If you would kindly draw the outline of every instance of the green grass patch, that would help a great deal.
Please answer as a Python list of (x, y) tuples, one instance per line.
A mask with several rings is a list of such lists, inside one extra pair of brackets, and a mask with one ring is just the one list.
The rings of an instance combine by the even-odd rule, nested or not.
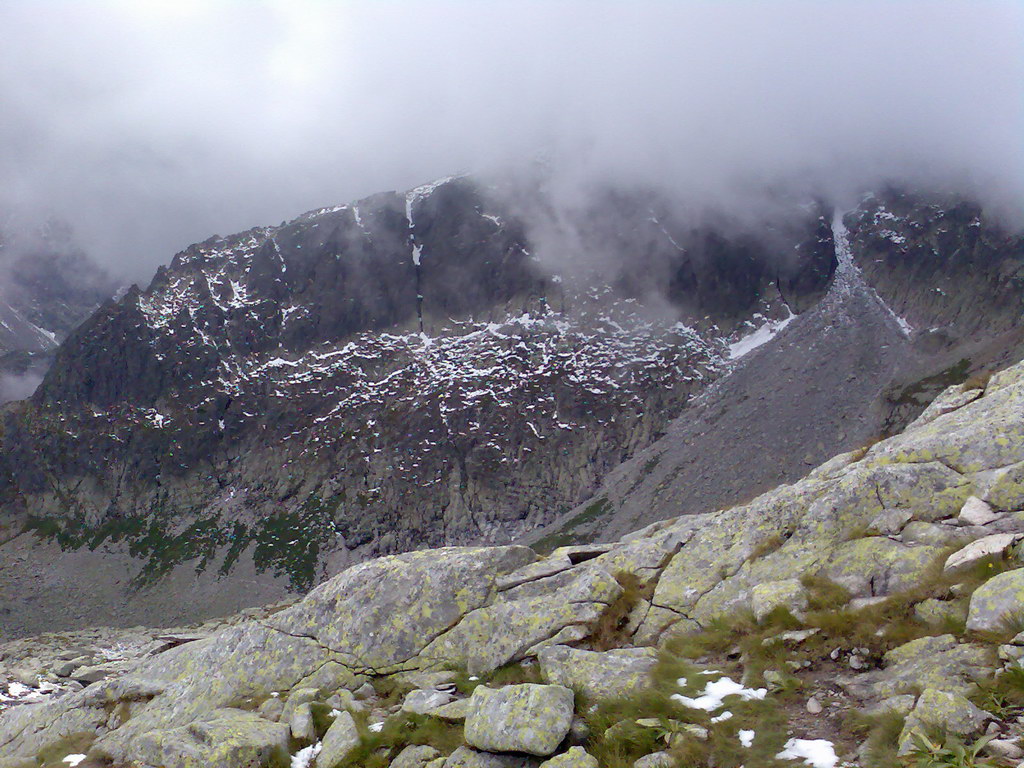
[(530, 545), (540, 555), (549, 555), (556, 549), (560, 547), (589, 542), (594, 536), (576, 533), (577, 529), (595, 521), (607, 514), (611, 507), (610, 503), (606, 497), (601, 497), (590, 504), (581, 512), (571, 518), (563, 524), (561, 528), (547, 535)]

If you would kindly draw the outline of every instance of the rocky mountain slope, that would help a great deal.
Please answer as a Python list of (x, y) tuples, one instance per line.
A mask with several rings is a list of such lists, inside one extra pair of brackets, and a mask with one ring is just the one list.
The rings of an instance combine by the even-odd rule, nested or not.
[(561, 548), (545, 558), (522, 546), (437, 549), (375, 559), (346, 569), (295, 603), (152, 642), (140, 632), (128, 633), (120, 658), (97, 666), (98, 647), (55, 650), (88, 637), (55, 635), (2, 647), (8, 685), (0, 726), (2, 768), (55, 765), (225, 768), (267, 766), (544, 766), (801, 765), (891, 765), (898, 754), (938, 754), (942, 738), (991, 737), (982, 747), (995, 761), (1019, 761), (1024, 689), (1021, 590), (1024, 586), (1024, 363), (991, 376), (948, 388), (901, 434), (828, 460), (796, 484), (780, 486), (740, 507), (664, 520), (613, 543)]
[(596, 494), (527, 540), (543, 542), (541, 546), (612, 539), (672, 514), (699, 513), (734, 505), (781, 482), (792, 482), (836, 452), (853, 449), (898, 431), (919, 414), (943, 388), (1024, 357), (1024, 326), (1021, 321), (1024, 292), (1024, 241), (988, 219), (977, 206), (949, 196), (922, 196), (891, 190), (867, 197), (856, 209), (833, 218), (833, 230), (840, 263), (828, 295), (812, 309), (794, 320), (770, 343), (741, 358), (730, 372), (692, 402), (659, 440), (608, 474)]
[(30, 395), (52, 361), (54, 352), (61, 341), (115, 291), (112, 280), (76, 246), (67, 228), (55, 223), (26, 234), (23, 227), (13, 227), (8, 223), (9, 232), (0, 231), (0, 403)]
[[(0, 620), (5, 632), (20, 633), (92, 621), (188, 620), (225, 612), (309, 586), (360, 558), (425, 546), (507, 542), (545, 524), (589, 495), (606, 472), (657, 438), (690, 399), (726, 370), (732, 343), (773, 329), (816, 302), (827, 288), (835, 261), (827, 214), (813, 204), (750, 226), (694, 224), (654, 195), (609, 195), (577, 215), (572, 257), (560, 265), (539, 261), (534, 242), (543, 236), (502, 194), (467, 179), (448, 179), (401, 194), (387, 193), (353, 204), (310, 212), (292, 222), (201, 242), (178, 255), (149, 285), (103, 307), (59, 348), (55, 365), (31, 400), (6, 407), (0, 439), (0, 484), (8, 542), (0, 547), (0, 584), (19, 599)], [(618, 259), (582, 258), (598, 251)]]

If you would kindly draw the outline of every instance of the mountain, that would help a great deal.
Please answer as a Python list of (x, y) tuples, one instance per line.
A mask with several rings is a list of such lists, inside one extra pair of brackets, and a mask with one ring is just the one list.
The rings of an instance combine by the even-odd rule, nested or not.
[[(69, 606), (72, 613), (132, 624), (157, 615), (195, 619), (302, 588), (364, 557), (432, 545), (508, 541), (548, 522), (589, 494), (604, 473), (656, 438), (693, 395), (725, 370), (729, 343), (755, 327), (770, 327), (813, 304), (828, 285), (834, 262), (825, 212), (813, 205), (792, 208), (753, 231), (738, 224), (694, 224), (653, 194), (609, 194), (576, 215), (578, 254), (620, 252), (629, 257), (560, 270), (540, 262), (526, 221), (501, 192), (461, 177), (306, 214), (291, 222), (206, 241), (179, 253), (148, 287), (107, 303), (69, 337), (32, 400), (9, 405), (3, 415), (0, 484), (13, 540), (1, 550), (21, 566), (1, 569), (10, 589), (26, 599), (2, 621), (7, 632), (77, 622), (48, 606)], [(169, 576), (176, 589), (141, 590)]]
[(5, 501), (0, 586), (12, 596), (0, 626), (11, 635), (96, 623), (126, 624), (191, 621), (286, 597), (369, 557), (432, 546), (609, 539), (657, 519), (731, 506), (910, 421), (943, 387), (1018, 356), (1021, 243), (969, 202), (948, 196), (881, 190), (838, 219), (820, 203), (780, 204), (757, 219), (699, 217), (655, 193), (611, 190), (571, 213), (464, 178), (310, 212), (288, 223), (200, 243), (177, 255), (147, 288), (108, 302), (66, 340), (33, 398), (5, 406), (0, 437), (0, 494)]
[(660, 439), (608, 474), (597, 493), (530, 539), (552, 544), (613, 539), (672, 514), (690, 514), (732, 506), (784, 482), (792, 482), (840, 451), (852, 450), (899, 431), (922, 411), (943, 388), (998, 369), (1024, 357), (1021, 299), (1024, 294), (1024, 240), (987, 218), (978, 205), (947, 195), (914, 195), (891, 188), (865, 198), (855, 210), (833, 217), (833, 234), (839, 253), (837, 273), (824, 300), (786, 327), (770, 345), (754, 351), (688, 406)]
[(0, 403), (30, 395), (52, 361), (54, 351), (71, 330), (90, 315), (115, 289), (112, 279), (78, 247), (69, 228), (54, 221), (26, 233), (26, 226), (16, 226), (8, 222), (8, 234), (0, 230)]
[(907, 428), (891, 438), (833, 457), (795, 484), (782, 485), (734, 509), (668, 518), (613, 543), (559, 548), (546, 558), (523, 546), (444, 548), (369, 559), (324, 582), (302, 599), (195, 627), (160, 633), (142, 628), (53, 634), (1, 646), (11, 681), (0, 696), (0, 747), (4, 768), (62, 765), (188, 768), (410, 766), (438, 768), (735, 765), (885, 766), (969, 753), (998, 765), (1020, 759), (1022, 634), (1020, 628), (1024, 526), (1024, 363), (946, 389)]

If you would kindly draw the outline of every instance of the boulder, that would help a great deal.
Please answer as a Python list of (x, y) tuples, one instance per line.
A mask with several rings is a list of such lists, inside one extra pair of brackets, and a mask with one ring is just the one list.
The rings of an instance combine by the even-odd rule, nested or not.
[(453, 698), (451, 694), (443, 691), (419, 689), (412, 691), (406, 696), (402, 706), (402, 711), (415, 714), (424, 714), (451, 702)]
[(468, 744), (478, 749), (494, 752), (520, 752), (541, 756), (552, 755), (569, 731), (574, 712), (574, 695), (570, 689), (559, 685), (520, 684), (496, 689), (479, 686), (472, 694), (465, 726), (465, 739)]
[(1003, 629), (1005, 622), (1019, 616), (1024, 610), (1024, 569), (1015, 569), (994, 576), (975, 591), (971, 597), (967, 623), (967, 629), (973, 631), (999, 631)]
[(311, 708), (309, 703), (304, 703), (294, 708), (288, 721), (291, 734), (294, 739), (302, 743), (307, 744), (315, 741), (317, 735)]
[(944, 732), (963, 737), (978, 732), (992, 717), (959, 694), (928, 688), (921, 695), (907, 719), (899, 739), (899, 754), (904, 755), (910, 752), (914, 746), (913, 733), (924, 732), (932, 728), (941, 728)]
[(1000, 515), (985, 501), (975, 496), (969, 496), (960, 511), (958, 519), (961, 524), (968, 525), (985, 525), (999, 519)]
[(785, 608), (795, 616), (799, 616), (807, 607), (807, 592), (797, 578), (762, 583), (755, 586), (751, 593), (751, 607), (757, 621), (761, 621), (773, 611), (780, 608)]
[(241, 764), (254, 768), (273, 765), (286, 757), (289, 745), (289, 728), (285, 725), (268, 721), (251, 712), (226, 708), (213, 711), (205, 718), (189, 725), (165, 730), (151, 731), (140, 736), (135, 745), (135, 759), (139, 764), (159, 766), (163, 768), (235, 768)]
[(293, 690), (286, 699), (280, 719), (285, 722), (290, 722), (294, 711), (299, 707), (317, 700), (320, 696), (320, 690), (317, 688), (304, 687)]
[(885, 698), (908, 693), (927, 687), (967, 695), (976, 683), (989, 677), (995, 662), (994, 653), (991, 648), (980, 644), (958, 643), (954, 636), (948, 634), (935, 637), (925, 637), (909, 642), (890, 651), (884, 656), (885, 668), (837, 681), (850, 695), (860, 699)]
[(948, 557), (944, 566), (944, 573), (957, 573), (967, 571), (983, 561), (996, 559), (1001, 557), (1010, 550), (1013, 545), (1022, 538), (1019, 534), (1002, 533), (985, 536), (972, 542)]
[(449, 721), (464, 721), (469, 711), (469, 698), (456, 700), (442, 706), (430, 710), (428, 714), (432, 717)]
[(844, 587), (855, 597), (883, 596), (908, 589), (919, 584), (936, 558), (941, 554), (941, 549), (928, 546), (911, 546), (883, 537), (866, 537), (843, 543), (835, 551), (823, 573), (834, 582)]
[(322, 741), (322, 747), (317, 759), (317, 768), (335, 768), (351, 755), (354, 750), (360, 746), (360, 738), (356, 724), (351, 714), (346, 711), (338, 715), (326, 732)]
[(507, 663), (526, 657), (534, 646), (548, 640), (566, 628), (583, 628), (596, 621), (606, 607), (622, 593), (622, 588), (609, 573), (602, 568), (587, 563), (574, 569), (573, 581), (551, 592), (520, 600), (496, 603), (471, 612), (449, 631), (436, 638), (419, 656), (421, 664), (455, 665), (466, 669), (470, 674), (483, 675)]
[(540, 768), (599, 768), (599, 764), (596, 758), (589, 754), (581, 747), (576, 746), (571, 748), (566, 752), (551, 758), (541, 764)]
[(670, 753), (666, 751), (661, 751), (646, 755), (640, 758), (633, 763), (633, 768), (675, 768), (676, 762), (672, 757)]
[(964, 622), (967, 617), (967, 605), (962, 601), (946, 601), (930, 598), (915, 605), (914, 610), (916, 618), (933, 625), (940, 625), (951, 622)]
[(567, 687), (583, 695), (592, 701), (597, 701), (624, 697), (650, 686), (650, 675), (657, 661), (657, 650), (650, 648), (617, 649), (605, 652), (586, 651), (563, 646), (554, 646), (543, 649), (538, 656), (542, 676), (546, 682)]
[(982, 481), (984, 487), (981, 493), (987, 503), (999, 510), (1014, 511), (1024, 509), (1024, 460), (986, 473)]
[(540, 761), (534, 758), (523, 755), (504, 755), (478, 751), (464, 746), (455, 750), (443, 763), (443, 768), (538, 768)]
[(389, 768), (424, 768), (431, 762), (440, 756), (438, 750), (428, 745), (417, 745), (415, 746), (409, 746), (402, 750), (396, 758), (391, 763)]
[(910, 521), (902, 530), (899, 537), (904, 543), (914, 545), (926, 545), (940, 547), (945, 547), (953, 545), (959, 545), (973, 538), (962, 529), (950, 524), (916, 521)]

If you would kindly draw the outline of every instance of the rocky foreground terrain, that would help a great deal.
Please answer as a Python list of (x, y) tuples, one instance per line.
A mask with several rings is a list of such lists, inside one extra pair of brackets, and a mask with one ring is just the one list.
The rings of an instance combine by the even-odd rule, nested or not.
[(1024, 559), (1024, 363), (947, 388), (902, 433), (830, 459), (794, 484), (780, 486), (739, 507), (664, 520), (611, 543), (562, 547), (543, 557), (523, 546), (444, 548), (382, 557), (349, 567), (299, 600), (214, 624), (167, 632), (110, 630), (50, 635), (0, 646), (5, 682), (0, 727), (0, 767), (181, 768), (395, 766), (399, 767), (765, 765), (894, 765), (900, 756), (941, 758), (944, 738), (973, 744), (998, 765), (1021, 761), (1024, 706)]

